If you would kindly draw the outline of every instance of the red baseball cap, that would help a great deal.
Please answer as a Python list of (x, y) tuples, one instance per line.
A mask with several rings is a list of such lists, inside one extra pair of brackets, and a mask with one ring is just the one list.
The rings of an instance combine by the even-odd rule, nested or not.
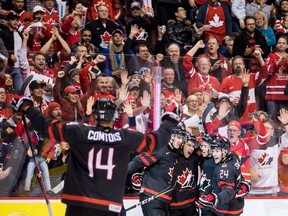
[(242, 127), (241, 126), (240, 122), (239, 122), (235, 120), (231, 121), (228, 125), (228, 127), (233, 126), (237, 127), (240, 131)]
[(75, 92), (79, 94), (80, 94), (80, 90), (78, 89), (74, 86), (67, 86), (64, 90), (64, 94), (67, 95), (69, 93), (75, 93)]

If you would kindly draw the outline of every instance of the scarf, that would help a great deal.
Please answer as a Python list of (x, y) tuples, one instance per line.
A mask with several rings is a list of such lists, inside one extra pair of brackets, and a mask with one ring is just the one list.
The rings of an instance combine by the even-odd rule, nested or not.
[[(124, 67), (125, 67), (125, 59), (123, 49), (124, 45), (122, 43), (121, 45), (117, 47), (114, 43), (111, 43), (109, 46), (109, 53), (111, 64), (111, 68), (113, 72), (119, 70), (119, 68)], [(120, 54), (120, 66), (118, 66), (118, 63), (116, 58), (116, 54)]]

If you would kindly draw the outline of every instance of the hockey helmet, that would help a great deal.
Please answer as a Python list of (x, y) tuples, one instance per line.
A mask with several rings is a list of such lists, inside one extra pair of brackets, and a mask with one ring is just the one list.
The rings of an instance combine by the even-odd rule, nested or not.
[(184, 142), (183, 147), (185, 144), (185, 143), (189, 142), (193, 142), (195, 146), (195, 148), (198, 148), (199, 143), (196, 137), (193, 135), (189, 133), (186, 133), (185, 137), (184, 138)]
[(173, 149), (175, 148), (174, 143), (176, 136), (179, 135), (183, 136), (183, 138), (185, 137), (186, 133), (185, 124), (179, 123), (172, 131), (172, 132), (168, 145)]
[(113, 100), (106, 98), (99, 98), (95, 103), (92, 108), (94, 115), (94, 117), (98, 120), (109, 121), (113, 121), (115, 116), (116, 110), (116, 106)]
[(230, 144), (229, 140), (223, 137), (217, 137), (216, 140), (215, 138), (211, 144), (211, 149), (213, 149), (218, 148), (222, 150), (222, 152), (230, 152)]

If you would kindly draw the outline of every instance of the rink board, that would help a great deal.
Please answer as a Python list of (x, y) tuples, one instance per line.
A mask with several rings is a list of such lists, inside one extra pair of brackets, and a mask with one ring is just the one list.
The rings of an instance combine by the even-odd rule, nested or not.
[[(45, 200), (41, 199), (20, 199), (10, 198), (6, 199), (0, 198), (0, 216), (49, 216)], [(278, 198), (246, 198), (244, 212), (241, 216), (252, 216), (256, 215), (267, 216), (288, 216), (288, 197)], [(50, 199), (50, 201), (53, 213), (54, 216), (64, 216), (65, 212), (65, 205), (61, 203), (59, 199)], [(137, 203), (139, 199), (130, 197), (124, 200), (124, 206), (129, 207)], [(138, 207), (128, 212), (126, 216), (142, 216), (141, 207)]]

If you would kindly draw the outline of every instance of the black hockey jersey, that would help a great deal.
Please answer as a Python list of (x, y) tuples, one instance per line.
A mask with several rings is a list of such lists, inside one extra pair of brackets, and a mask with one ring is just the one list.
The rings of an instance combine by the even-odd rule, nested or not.
[[(148, 196), (155, 195), (164, 190), (171, 184), (173, 175), (174, 167), (180, 155), (179, 150), (172, 150), (167, 146), (157, 151), (156, 151), (151, 154), (145, 152), (135, 157), (129, 164), (128, 169), (128, 173), (131, 173), (140, 168), (146, 167), (142, 182), (142, 186), (140, 192)], [(164, 202), (169, 203), (172, 199), (171, 195), (172, 191), (158, 198), (160, 200)], [(165, 145), (169, 144), (166, 140)]]
[(243, 212), (244, 202), (244, 198), (235, 198), (235, 195), (242, 178), (240, 167), (240, 162), (238, 156), (232, 151), (228, 156), (225, 161), (218, 164), (217, 165), (214, 171), (212, 181), (213, 192), (217, 195), (219, 200), (219, 204), (211, 210), (218, 216), (229, 216), (238, 215)]
[[(62, 124), (58, 123), (53, 124), (53, 130), (56, 139), (63, 133), (64, 138), (69, 144), (71, 148), (71, 152), (68, 164), (66, 179), (62, 195), (62, 202), (71, 205), (82, 206), (107, 211), (117, 212), (119, 213), (122, 207), (122, 203), (124, 191), (125, 178), (127, 174), (127, 170), (131, 149), (138, 152), (145, 151), (152, 151), (156, 148), (161, 148), (161, 143), (167, 144), (170, 137), (171, 131), (174, 125), (171, 121), (165, 120), (157, 132), (145, 135), (139, 132), (124, 130), (115, 130), (98, 126), (87, 126), (83, 124), (75, 123)], [(29, 108), (26, 113), (31, 122), (33, 127), (40, 132), (48, 138), (47, 127), (52, 120), (42, 115), (36, 108)]]
[(212, 178), (216, 165), (217, 165), (214, 160), (213, 157), (202, 157), (201, 168), (200, 183), (199, 187), (200, 193), (200, 195), (206, 194), (206, 195), (212, 192)]
[(189, 158), (189, 159), (184, 158), (182, 155), (180, 159), (179, 157), (178, 163), (174, 165), (174, 171), (173, 175), (177, 177), (176, 182), (177, 180), (177, 183), (172, 195), (172, 199), (170, 203), (170, 208), (181, 209), (179, 208), (184, 208), (189, 206), (195, 202), (198, 196), (198, 185), (197, 187), (198, 182), (199, 172), (198, 174), (199, 156), (195, 153), (193, 153)]

